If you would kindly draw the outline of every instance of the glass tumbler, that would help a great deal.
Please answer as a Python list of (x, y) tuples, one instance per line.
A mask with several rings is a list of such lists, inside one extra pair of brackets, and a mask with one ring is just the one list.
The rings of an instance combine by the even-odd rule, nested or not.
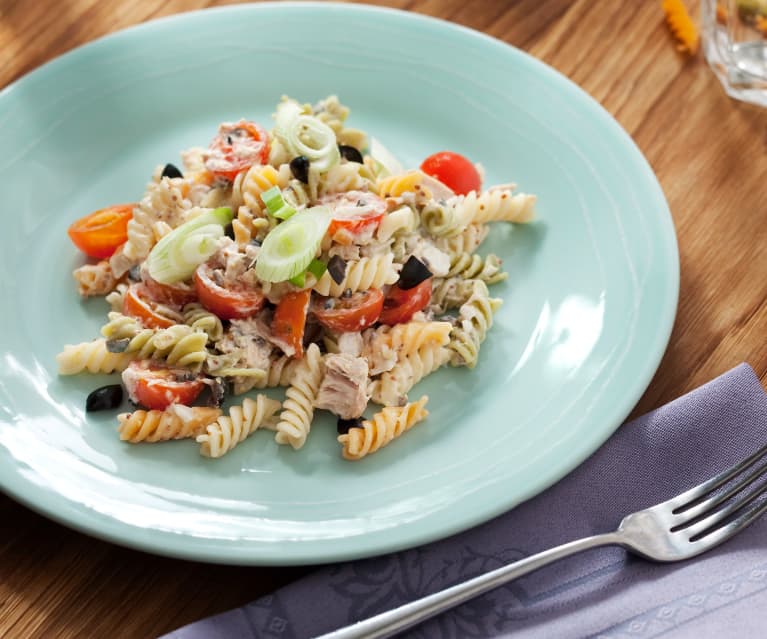
[(703, 26), (703, 43), (705, 56), (710, 66), (718, 77), (727, 93), (734, 98), (767, 107), (767, 0), (702, 0), (701, 6)]

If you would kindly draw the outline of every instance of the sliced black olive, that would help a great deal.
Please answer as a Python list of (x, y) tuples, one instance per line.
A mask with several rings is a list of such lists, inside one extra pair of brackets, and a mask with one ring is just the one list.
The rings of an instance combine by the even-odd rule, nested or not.
[(328, 261), (327, 270), (330, 276), (336, 284), (340, 284), (345, 279), (347, 264), (339, 255), (335, 255)]
[(310, 163), (309, 159), (304, 156), (297, 156), (291, 160), (289, 166), (294, 177), (303, 183), (308, 183), (308, 175)]
[(173, 163), (169, 163), (164, 166), (161, 177), (176, 178), (183, 178), (183, 175), (179, 168), (177, 168)]
[(348, 145), (339, 145), (338, 148), (341, 156), (348, 161), (363, 164), (363, 159), (362, 155), (359, 150), (352, 146)]
[(344, 419), (339, 417), (337, 423), (337, 430), (338, 434), (346, 434), (351, 428), (358, 427), (362, 427), (362, 419), (361, 417), (349, 419)]
[(86, 399), (86, 411), (88, 412), (113, 409), (117, 407), (122, 403), (123, 397), (122, 385), (116, 384), (101, 387), (91, 392)]
[(121, 353), (125, 352), (130, 342), (130, 338), (124, 338), (120, 339), (110, 339), (106, 341), (106, 348), (108, 352), (113, 353)]
[(351, 298), (353, 294), (352, 289), (348, 288), (343, 291), (343, 292), (341, 296), (342, 298), (347, 299)]
[(304, 334), (302, 340), (303, 347), (306, 348), (312, 343), (318, 343), (318, 346), (322, 347), (323, 343), (322, 339), (323, 329), (320, 324), (310, 319), (307, 319), (304, 330)]
[(128, 277), (131, 281), (136, 282), (142, 281), (141, 280), (140, 264), (139, 266), (138, 264), (131, 267), (128, 272)]
[(426, 265), (416, 257), (411, 255), (403, 266), (397, 286), (401, 289), (406, 290), (413, 288), (433, 275)]
[(229, 391), (227, 383), (222, 377), (215, 377), (210, 387), (210, 396), (207, 403), (213, 407), (220, 407), (227, 396)]

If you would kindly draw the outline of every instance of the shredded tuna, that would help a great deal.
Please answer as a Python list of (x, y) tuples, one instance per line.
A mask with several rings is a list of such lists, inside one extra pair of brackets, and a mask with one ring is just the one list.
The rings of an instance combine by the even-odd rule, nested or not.
[(242, 336), (246, 336), (251, 339), (260, 338), (263, 342), (267, 342), (270, 349), (272, 345), (278, 347), (286, 356), (293, 357), (295, 354), (295, 349), (292, 345), (273, 334), (270, 328), (271, 318), (270, 313), (266, 312), (262, 312), (259, 316), (240, 320), (231, 320), (231, 330)]
[(361, 333), (357, 332), (345, 332), (338, 335), (337, 343), (340, 354), (344, 354), (353, 357), (358, 357), (361, 355), (363, 347), (363, 341)]
[(331, 354), (324, 357), (325, 373), (314, 404), (318, 408), (327, 409), (344, 419), (351, 419), (361, 416), (365, 409), (369, 398), (367, 393), (368, 373), (368, 365), (364, 358), (351, 356), (346, 354)]
[(270, 365), (270, 356), (273, 349), (272, 345), (257, 333), (251, 325), (254, 320), (232, 320), (229, 329), (222, 339), (216, 342), (216, 348), (224, 354), (235, 353), (239, 354), (237, 366), (245, 368), (255, 368), (267, 371)]

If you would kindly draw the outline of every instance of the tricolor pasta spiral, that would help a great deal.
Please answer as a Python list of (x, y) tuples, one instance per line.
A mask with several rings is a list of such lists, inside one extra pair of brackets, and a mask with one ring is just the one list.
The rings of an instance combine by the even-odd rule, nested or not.
[(424, 408), (428, 400), (428, 396), (423, 396), (418, 401), (405, 404), (401, 407), (387, 406), (373, 416), (371, 420), (363, 421), (362, 426), (350, 428), (348, 432), (338, 436), (338, 440), (342, 447), (342, 456), (348, 460), (358, 460), (379, 450), (423, 420), (428, 416), (428, 411)]

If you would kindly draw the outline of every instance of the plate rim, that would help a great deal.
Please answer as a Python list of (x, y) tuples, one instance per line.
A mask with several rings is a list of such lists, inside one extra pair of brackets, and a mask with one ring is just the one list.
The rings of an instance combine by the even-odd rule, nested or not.
[(190, 542), (189, 535), (134, 526), (100, 514), (79, 502), (63, 499), (59, 493), (10, 473), (18, 481), (9, 483), (0, 472), (0, 491), (37, 513), (77, 531), (129, 548), (175, 558), (221, 564), (274, 566), (306, 565), (369, 557), (423, 545), (472, 528), (504, 513), (543, 491), (568, 474), (599, 448), (620, 426), (647, 389), (660, 364), (669, 342), (678, 308), (680, 281), (680, 267), (678, 241), (668, 204), (657, 177), (645, 156), (625, 129), (598, 101), (565, 75), (527, 52), (480, 31), (443, 19), (389, 7), (335, 2), (295, 1), (220, 6), (176, 13), (126, 27), (73, 48), (21, 76), (0, 90), (0, 105), (22, 83), (33, 82), (55, 72), (58, 66), (71, 63), (88, 51), (114, 39), (128, 37), (134, 32), (148, 32), (163, 25), (211, 13), (238, 13), (309, 8), (360, 15), (385, 14), (431, 28), (445, 29), (469, 38), (477, 38), (505, 53), (518, 56), (539, 73), (554, 76), (557, 82), (578, 94), (600, 117), (643, 167), (653, 186), (653, 197), (661, 208), (653, 222), (665, 227), (662, 235), (666, 240), (653, 259), (665, 267), (668, 278), (662, 316), (656, 325), (656, 335), (642, 369), (635, 374), (634, 391), (615, 400), (611, 415), (600, 420), (611, 424), (596, 436), (584, 437), (585, 444), (543, 481), (528, 485), (512, 503), (498, 501), (494, 508), (463, 515), (457, 523), (434, 530), (411, 529), (409, 534), (388, 542), (380, 542), (371, 547), (363, 542), (371, 535), (357, 535), (350, 550), (337, 540), (307, 540), (301, 549), (292, 544), (286, 552), (258, 552), (263, 545), (246, 542), (196, 537), (193, 545), (173, 544), (174, 539)]

